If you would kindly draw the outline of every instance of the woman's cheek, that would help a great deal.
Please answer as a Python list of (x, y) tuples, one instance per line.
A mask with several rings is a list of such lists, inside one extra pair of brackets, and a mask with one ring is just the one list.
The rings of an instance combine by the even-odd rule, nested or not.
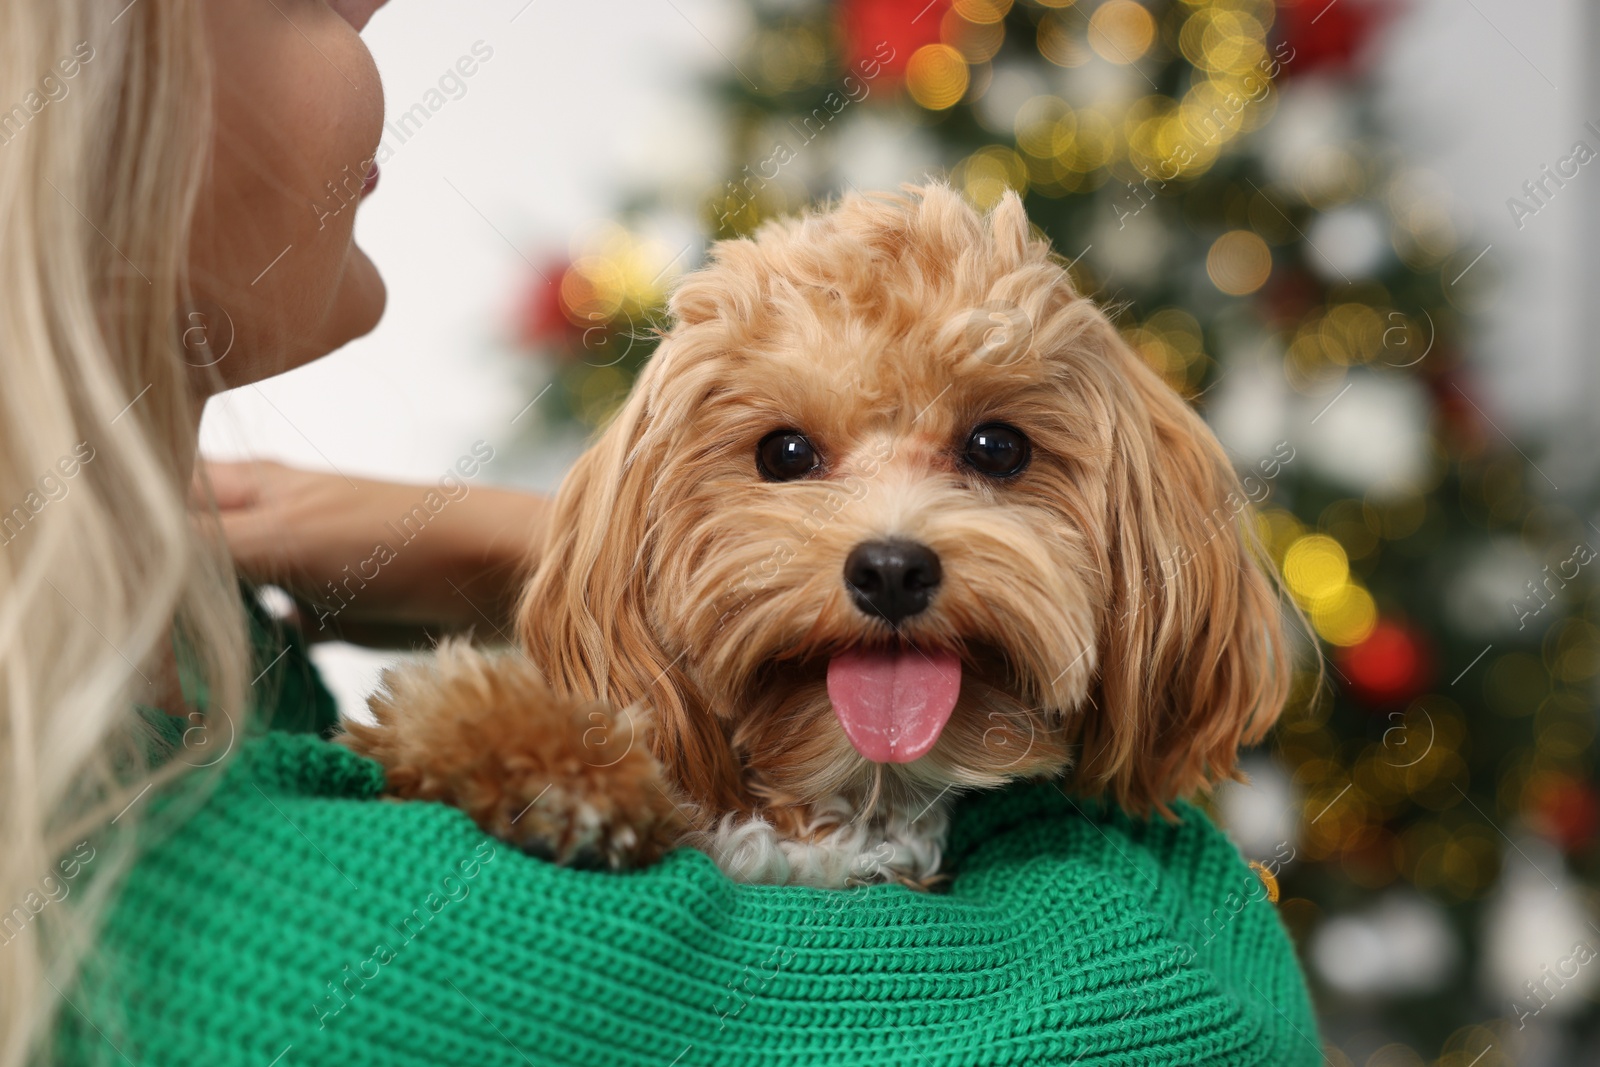
[(328, 74), (317, 86), (301, 83), (300, 111), (313, 121), (321, 118), (317, 151), (320, 173), (313, 192), (315, 200), (310, 210), (319, 230), (328, 228), (334, 218), (340, 219), (342, 232), (348, 235), (353, 225), (353, 215), (362, 198), (366, 178), (381, 139), (383, 118), (382, 90), (376, 68), (363, 43), (342, 19), (331, 15)]
[[(299, 137), (302, 157), (313, 163), (304, 183), (294, 183), (303, 190), (293, 228), (320, 263), (320, 274), (341, 269), (352, 238), (355, 216), (362, 200), (367, 174), (381, 138), (383, 114), (381, 87), (373, 61), (357, 36), (343, 20), (329, 12), (320, 48), (326, 56), (319, 77), (300, 79), (284, 88), (296, 98), (289, 135)], [(319, 292), (332, 297), (324, 285)]]

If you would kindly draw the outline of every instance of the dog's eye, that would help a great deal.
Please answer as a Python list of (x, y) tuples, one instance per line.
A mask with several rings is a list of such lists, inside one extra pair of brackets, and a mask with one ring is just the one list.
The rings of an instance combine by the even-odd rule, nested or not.
[(966, 444), (964, 457), (969, 466), (980, 473), (994, 477), (1007, 477), (1017, 474), (1025, 468), (1031, 456), (1031, 447), (1027, 437), (1014, 427), (1000, 423), (987, 423), (973, 430)]
[(758, 445), (756, 455), (758, 469), (763, 476), (773, 481), (786, 481), (803, 477), (820, 466), (820, 458), (810, 441), (800, 432), (793, 430), (779, 430), (767, 435)]

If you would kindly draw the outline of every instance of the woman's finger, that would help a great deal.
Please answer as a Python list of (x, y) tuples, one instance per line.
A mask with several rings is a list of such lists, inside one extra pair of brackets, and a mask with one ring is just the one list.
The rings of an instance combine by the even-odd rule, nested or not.
[(224, 511), (256, 507), (260, 503), (262, 485), (261, 464), (256, 462), (224, 462), (206, 460), (205, 473), (218, 509)]

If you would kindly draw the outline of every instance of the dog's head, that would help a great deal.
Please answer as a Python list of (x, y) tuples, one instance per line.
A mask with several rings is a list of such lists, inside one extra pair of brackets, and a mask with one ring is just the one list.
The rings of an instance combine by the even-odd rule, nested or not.
[(850, 197), (828, 212), (768, 224), (752, 239), (718, 243), (709, 266), (684, 278), (670, 302), (675, 321), (628, 402), (560, 489), (548, 550), (522, 605), (521, 635), (558, 688), (653, 709), (659, 751), (692, 797), (713, 811), (865, 793), (912, 799), (1072, 768), (1072, 788), (1143, 811), (1233, 774), (1239, 745), (1259, 738), (1281, 710), (1289, 675), (1277, 599), (1251, 548), (1243, 493), (1221, 448), (1199, 417), (1132, 352), (1029, 226), (1018, 198), (1009, 195), (983, 220), (947, 187), (933, 185), (894, 197)]

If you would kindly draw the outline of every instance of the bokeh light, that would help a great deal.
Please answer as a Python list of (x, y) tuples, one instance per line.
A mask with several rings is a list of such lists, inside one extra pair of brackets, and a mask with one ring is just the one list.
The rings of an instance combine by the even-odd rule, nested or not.
[(1028, 184), (1027, 167), (1020, 155), (1010, 149), (999, 145), (992, 145), (978, 150), (960, 162), (951, 172), (951, 182), (981, 209), (986, 210), (998, 203), (1008, 189), (1020, 192), (1026, 191)]
[(1206, 259), (1207, 274), (1219, 290), (1230, 295), (1241, 296), (1255, 292), (1267, 281), (1272, 269), (1272, 253), (1264, 241), (1251, 231), (1235, 230), (1224, 234), (1213, 243)]
[(943, 110), (951, 107), (961, 99), (969, 86), (969, 73), (967, 63), (959, 50), (947, 44), (930, 44), (919, 48), (908, 62), (906, 73), (906, 88), (917, 103), (930, 110)]
[(1313, 625), (1322, 638), (1335, 646), (1349, 646), (1357, 644), (1366, 639), (1377, 624), (1378, 615), (1375, 602), (1370, 593), (1354, 583), (1347, 583), (1325, 597), (1316, 600), (1310, 605), (1309, 613)]
[(940, 37), (943, 42), (957, 49), (967, 64), (980, 64), (991, 60), (1001, 48), (1005, 39), (1004, 22), (997, 20), (990, 22), (975, 21), (963, 16), (959, 8), (951, 8), (942, 18), (940, 28)]
[(1325, 534), (1307, 534), (1294, 540), (1284, 553), (1282, 565), (1283, 578), (1295, 600), (1305, 609), (1315, 630), (1325, 641), (1337, 646), (1351, 646), (1365, 640), (1376, 626), (1378, 617), (1376, 604), (1370, 593), (1352, 578), (1346, 553), (1338, 542)]
[(1012, 0), (953, 0), (952, 10), (968, 21), (977, 24), (998, 24), (1012, 8)]
[(1342, 546), (1326, 535), (1310, 534), (1297, 539), (1289, 548), (1284, 557), (1283, 569), (1284, 577), (1293, 593), (1303, 601), (1312, 602), (1334, 593), (1347, 583), (1349, 576), (1348, 560)]
[(1079, 67), (1093, 58), (1093, 54), (1078, 31), (1071, 25), (1066, 17), (1055, 12), (1049, 12), (1041, 19), (1036, 33), (1037, 47), (1042, 56), (1057, 66), (1069, 68)]
[(1155, 25), (1149, 11), (1135, 0), (1108, 0), (1096, 8), (1090, 19), (1087, 39), (1091, 48), (1103, 58), (1113, 63), (1125, 65), (1133, 63), (1145, 54), (1154, 39)]

